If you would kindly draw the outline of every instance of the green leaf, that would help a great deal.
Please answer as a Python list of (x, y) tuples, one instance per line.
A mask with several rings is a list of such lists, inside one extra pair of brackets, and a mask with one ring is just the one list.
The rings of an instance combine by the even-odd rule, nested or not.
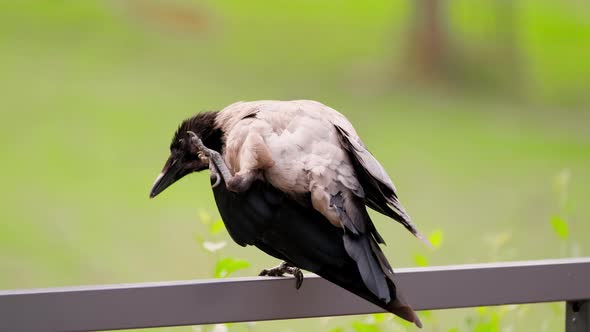
[(446, 332), (459, 332), (459, 329), (456, 327), (450, 329)]
[(213, 235), (215, 235), (221, 232), (224, 228), (224, 224), (222, 220), (221, 219), (214, 222), (209, 225), (209, 233)]
[(477, 313), (481, 316), (485, 316), (488, 312), (488, 307), (477, 307), (475, 308)]
[(428, 266), (429, 264), (428, 258), (425, 255), (417, 253), (415, 254), (414, 255), (414, 262), (415, 262), (417, 266), (424, 267)]
[(354, 331), (359, 332), (379, 332), (380, 330), (377, 326), (373, 324), (369, 324), (357, 321), (354, 321), (352, 324)]
[(405, 330), (404, 331), (410, 328), (414, 328), (414, 323), (412, 323), (400, 318), (396, 318), (395, 323), (400, 325), (400, 326), (405, 328)]
[(420, 311), (420, 316), (425, 318), (430, 319), (432, 316), (432, 311), (430, 310), (424, 310)]
[(337, 327), (332, 329), (328, 332), (344, 332), (344, 329), (341, 327)]
[(472, 330), (475, 332), (496, 332), (500, 331), (500, 316), (498, 313), (496, 308), (481, 307), (477, 307), (476, 310), (478, 317)]
[(241, 269), (248, 268), (250, 265), (246, 260), (236, 259), (229, 257), (218, 260), (215, 267), (215, 278), (222, 278), (226, 277), (235, 272)]
[(499, 330), (499, 326), (497, 322), (489, 321), (491, 322), (480, 322), (476, 324), (473, 330), (475, 332), (498, 332)]
[(443, 234), (442, 230), (438, 229), (436, 230), (435, 230), (429, 235), (428, 239), (434, 248), (437, 249), (440, 247), (443, 241)]
[(368, 317), (371, 317), (372, 321), (377, 324), (381, 323), (391, 316), (389, 315), (391, 314), (382, 313), (378, 313), (380, 314), (372, 314)]
[(557, 236), (565, 240), (568, 239), (569, 235), (569, 230), (568, 223), (562, 218), (558, 216), (553, 216), (551, 219), (551, 223), (553, 230)]

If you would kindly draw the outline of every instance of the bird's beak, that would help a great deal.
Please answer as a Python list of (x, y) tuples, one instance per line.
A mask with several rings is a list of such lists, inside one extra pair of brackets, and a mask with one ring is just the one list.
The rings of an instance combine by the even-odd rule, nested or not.
[(161, 172), (156, 179), (150, 192), (150, 198), (154, 197), (163, 191), (168, 187), (181, 178), (185, 175), (183, 171), (182, 163), (178, 160), (170, 157), (167, 161), (163, 168)]

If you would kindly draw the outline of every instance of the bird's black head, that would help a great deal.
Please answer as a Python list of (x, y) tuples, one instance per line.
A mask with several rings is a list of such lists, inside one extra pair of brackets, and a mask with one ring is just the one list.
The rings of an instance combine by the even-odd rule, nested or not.
[(221, 152), (222, 146), (222, 131), (216, 125), (215, 120), (218, 112), (203, 112), (183, 121), (175, 133), (170, 146), (171, 155), (166, 162), (160, 174), (154, 183), (150, 193), (150, 198), (154, 197), (163, 191), (172, 184), (191, 172), (197, 172), (208, 168), (208, 163), (202, 161), (197, 155), (196, 148), (190, 142), (190, 137), (186, 131), (192, 131), (202, 140), (204, 145), (213, 150)]

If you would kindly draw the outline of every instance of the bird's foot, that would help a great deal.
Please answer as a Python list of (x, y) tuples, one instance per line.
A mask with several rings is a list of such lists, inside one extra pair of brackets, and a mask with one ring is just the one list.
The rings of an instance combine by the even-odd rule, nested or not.
[(191, 138), (191, 142), (195, 145), (197, 149), (197, 153), (200, 159), (204, 161), (208, 160), (211, 177), (214, 182), (212, 185), (213, 188), (217, 187), (221, 181), (220, 174), (226, 184), (232, 180), (232, 175), (224, 161), (222, 156), (216, 151), (208, 148), (204, 145), (202, 141), (195, 133), (191, 131), (187, 131), (187, 133)]
[(263, 269), (259, 274), (259, 276), (267, 276), (282, 277), (286, 274), (294, 275), (295, 280), (295, 288), (298, 289), (300, 288), (303, 282), (303, 275), (302, 271), (298, 268), (291, 265), (286, 262), (282, 262), (280, 265), (269, 269)]
[(221, 177), (216, 167), (212, 161), (210, 160), (209, 159), (209, 164), (210, 176), (211, 184), (212, 188), (216, 188), (221, 182)]

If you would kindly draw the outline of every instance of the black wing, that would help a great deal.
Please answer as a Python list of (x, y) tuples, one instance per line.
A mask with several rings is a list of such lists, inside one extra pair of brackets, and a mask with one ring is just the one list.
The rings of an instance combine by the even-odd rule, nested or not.
[(350, 134), (336, 124), (335, 126), (337, 130), (342, 148), (346, 150), (350, 159), (353, 164), (357, 177), (365, 193), (365, 202), (370, 208), (391, 218), (399, 222), (415, 236), (427, 242), (424, 238), (418, 231), (398, 199), (395, 187), (385, 170), (366, 148), (360, 139)]
[(234, 241), (242, 246), (253, 245), (270, 255), (302, 269), (308, 270), (393, 313), (420, 326), (418, 317), (397, 291), (394, 283), (392, 270), (371, 234), (352, 234), (332, 225), (319, 212), (296, 201), (265, 182), (256, 181), (248, 191), (238, 194), (228, 191), (223, 181), (213, 191), (217, 205), (228, 232)]

